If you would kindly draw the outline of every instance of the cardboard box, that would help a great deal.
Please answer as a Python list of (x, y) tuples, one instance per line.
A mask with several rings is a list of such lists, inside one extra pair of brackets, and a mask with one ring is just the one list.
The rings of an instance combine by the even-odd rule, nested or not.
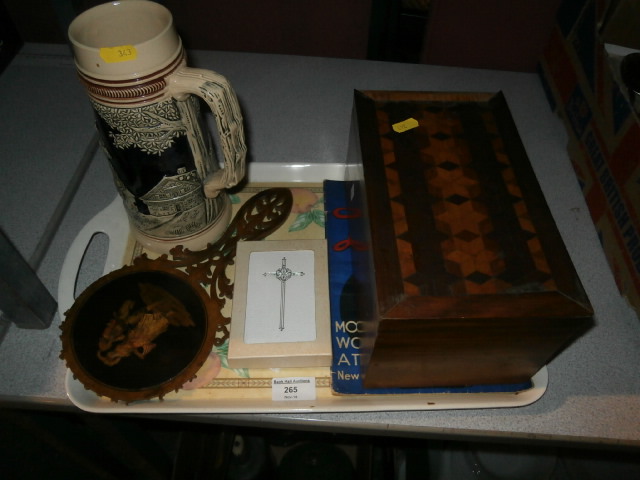
[(355, 323), (362, 338), (361, 356), (365, 388), (416, 388), (518, 383), (527, 381), (549, 360), (592, 325), (592, 311), (537, 182), (502, 93), (356, 92), (349, 160), (356, 166), (350, 172), (360, 172), (351, 212), (365, 212), (349, 233), (353, 244), (363, 246), (353, 250), (357, 303)]
[[(640, 127), (637, 114), (632, 107), (627, 89), (621, 85), (619, 68), (623, 55), (633, 52), (638, 46), (640, 25), (640, 17), (631, 14), (639, 8), (630, 1), (612, 2), (601, 0), (590, 0), (584, 4), (580, 2), (565, 2), (558, 12), (558, 21), (540, 63), (540, 72), (551, 105), (564, 121), (569, 137), (568, 150), (607, 257), (620, 290), (636, 310), (640, 312)], [(623, 25), (633, 24), (634, 28), (619, 28)], [(627, 45), (618, 45), (610, 42), (627, 42)]]

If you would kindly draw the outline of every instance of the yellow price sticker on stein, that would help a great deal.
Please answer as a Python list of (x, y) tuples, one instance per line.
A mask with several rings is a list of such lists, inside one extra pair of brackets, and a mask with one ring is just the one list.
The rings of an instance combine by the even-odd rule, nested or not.
[(123, 45), (121, 46), (109, 47), (105, 47), (101, 48), (99, 53), (101, 58), (108, 63), (115, 63), (129, 61), (137, 59), (137, 52), (135, 47), (131, 45)]
[(392, 127), (395, 132), (400, 133), (410, 130), (419, 126), (419, 124), (417, 120), (413, 118), (409, 118), (403, 121), (393, 124)]

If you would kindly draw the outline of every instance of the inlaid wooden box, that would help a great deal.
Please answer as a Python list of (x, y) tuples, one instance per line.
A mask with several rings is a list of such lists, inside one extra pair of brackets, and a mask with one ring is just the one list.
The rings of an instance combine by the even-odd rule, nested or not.
[(551, 359), (592, 325), (592, 310), (535, 177), (502, 93), (435, 93), (356, 91), (349, 158), (350, 170), (355, 179), (352, 212), (365, 212), (359, 221), (354, 220), (350, 234), (355, 245), (369, 245), (369, 249), (353, 248), (354, 267), (358, 299), (357, 318), (362, 341), (361, 355), (365, 388), (456, 386), (526, 382)]

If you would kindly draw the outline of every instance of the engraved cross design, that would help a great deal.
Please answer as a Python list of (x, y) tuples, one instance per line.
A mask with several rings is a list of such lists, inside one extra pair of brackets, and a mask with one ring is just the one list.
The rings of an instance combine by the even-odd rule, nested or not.
[(286, 266), (286, 257), (283, 257), (281, 267), (274, 272), (268, 272), (262, 273), (265, 277), (269, 275), (274, 276), (281, 282), (280, 316), (279, 330), (284, 330), (285, 305), (286, 287), (286, 282), (293, 276), (303, 276), (305, 272), (295, 272)]

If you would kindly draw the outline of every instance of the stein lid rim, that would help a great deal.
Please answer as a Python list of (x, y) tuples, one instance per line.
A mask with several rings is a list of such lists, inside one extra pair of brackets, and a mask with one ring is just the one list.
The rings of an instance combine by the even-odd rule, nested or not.
[(122, 1), (118, 0), (98, 5), (86, 10), (73, 19), (68, 29), (68, 36), (71, 43), (79, 49), (87, 51), (98, 52), (103, 48), (108, 48), (117, 46), (119, 45), (109, 45), (91, 46), (78, 40), (79, 32), (77, 32), (82, 21), (91, 16), (98, 16), (103, 10), (112, 9), (113, 7), (124, 8), (131, 8), (135, 5), (144, 5), (144, 8), (154, 9), (167, 15), (167, 22), (166, 26), (152, 37), (136, 43), (136, 47), (139, 48), (162, 37), (174, 28), (173, 17), (171, 13), (164, 5), (146, 0), (132, 0)]

